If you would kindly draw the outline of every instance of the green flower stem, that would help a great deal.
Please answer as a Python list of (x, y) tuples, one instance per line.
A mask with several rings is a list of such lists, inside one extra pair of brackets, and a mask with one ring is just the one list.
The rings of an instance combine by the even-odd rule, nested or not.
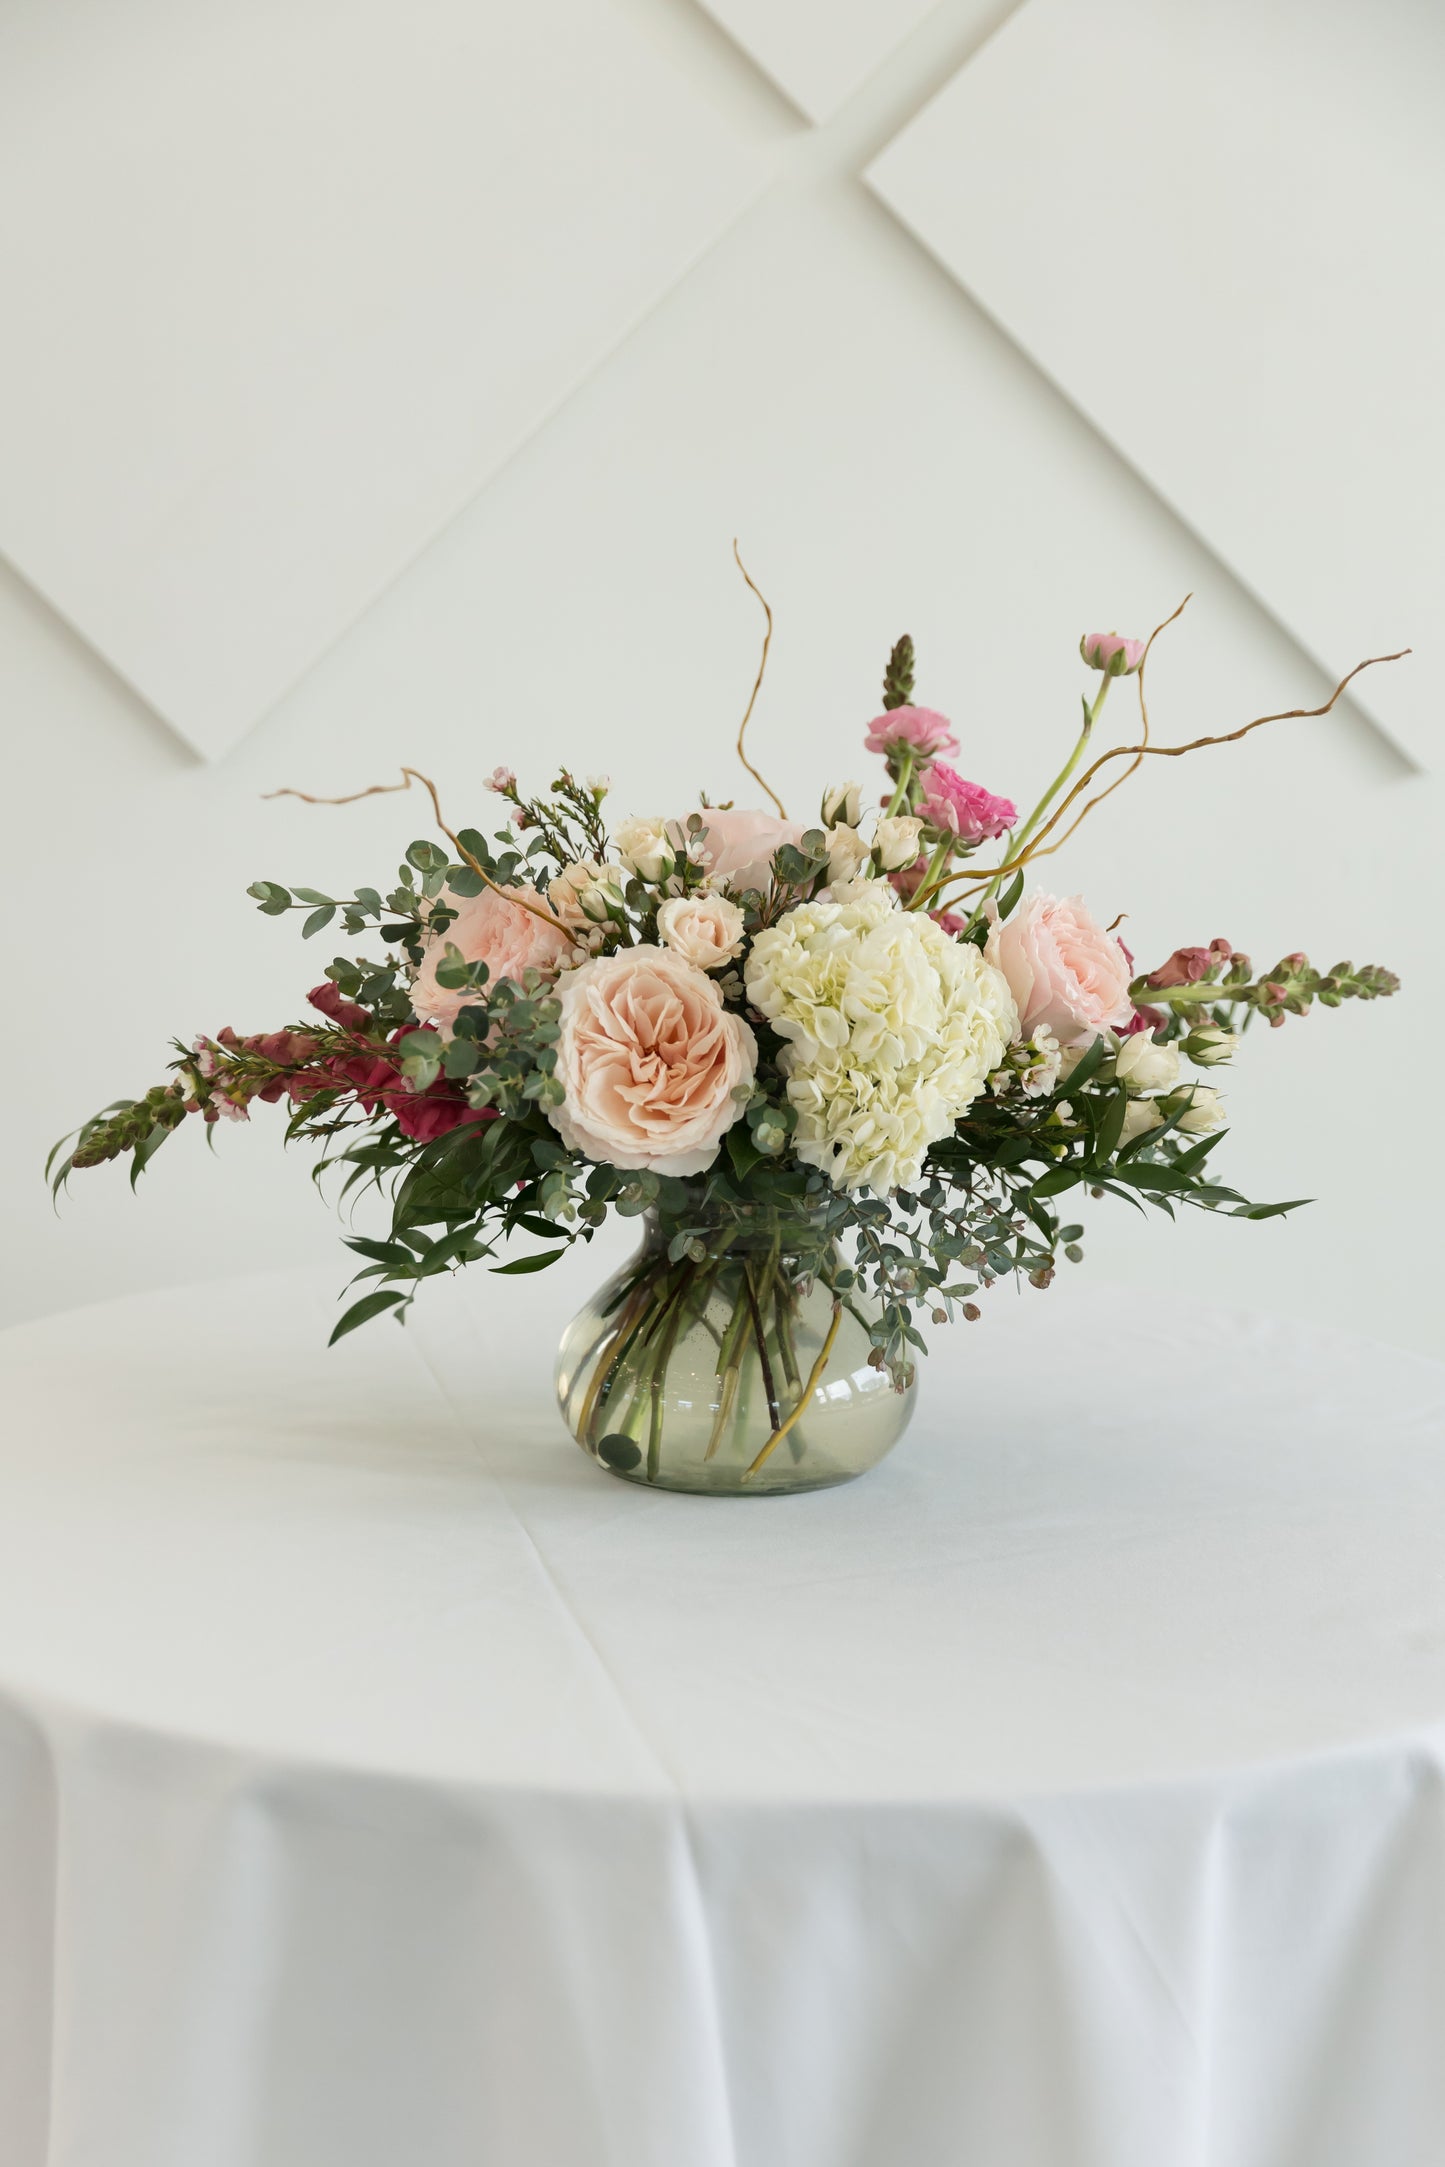
[(649, 1433), (646, 1468), (648, 1481), (655, 1481), (660, 1470), (663, 1414), (662, 1385), (672, 1350), (677, 1338), (685, 1307), (685, 1294), (695, 1269), (690, 1263), (684, 1268), (671, 1301), (671, 1315), (667, 1326), (660, 1335), (649, 1378)]
[(1258, 995), (1259, 987), (1256, 983), (1226, 984), (1201, 981), (1169, 988), (1155, 988), (1141, 981), (1131, 988), (1131, 997), (1150, 1005), (1172, 1007), (1250, 1002)]
[[(794, 1337), (793, 1320), (793, 1291), (780, 1274), (775, 1280), (774, 1298), (775, 1328), (786, 1382), (795, 1402), (801, 1397), (803, 1386)], [(795, 1464), (801, 1461), (805, 1447), (798, 1428), (794, 1427), (788, 1434), (789, 1452)]]
[(1014, 861), (1074, 772), (1090, 740), (1094, 725), (1105, 701), (1112, 679), (1104, 674), (1093, 706), (1086, 704), (1083, 727), (1065, 764), (1049, 785), (1022, 826), (1011, 834), (1003, 865), (984, 890), (974, 913), (975, 918), (1000, 886), (1007, 866)]
[(779, 1350), (784, 1377), (789, 1388), (795, 1393), (801, 1389), (801, 1377), (793, 1337), (788, 1295), (781, 1274), (774, 1277), (773, 1295), (775, 1339)]
[(781, 1416), (758, 1298), (748, 1261), (744, 1259), (742, 1266), (743, 1280), (759, 1356), (760, 1368), (772, 1426), (776, 1430), (781, 1420)]
[[(639, 1305), (622, 1330), (592, 1402), (592, 1431), (582, 1430), (595, 1442), (618, 1385), (635, 1390), (646, 1373), (645, 1369), (629, 1378), (621, 1377), (622, 1367), (638, 1343), (645, 1347), (672, 1298), (672, 1289), (657, 1302), (659, 1279), (669, 1274), (646, 1273), (640, 1277), (629, 1299), (629, 1311), (634, 1297)], [(637, 1409), (635, 1403), (626, 1421), (614, 1418), (608, 1426), (625, 1432)]]
[(946, 867), (953, 854), (956, 840), (952, 835), (945, 835), (936, 847), (917, 890), (904, 904), (905, 909), (916, 910), (926, 907), (941, 884)]
[(719, 1354), (717, 1372), (720, 1382), (719, 1397), (713, 1427), (704, 1456), (704, 1460), (711, 1460), (718, 1450), (737, 1392), (741, 1368), (741, 1350), (743, 1337), (749, 1321), (749, 1309), (745, 1292), (740, 1285), (730, 1321), (725, 1332)]
[(901, 757), (899, 775), (893, 795), (882, 817), (890, 818), (895, 816), (906, 801), (914, 769), (914, 755), (911, 749), (905, 751)]

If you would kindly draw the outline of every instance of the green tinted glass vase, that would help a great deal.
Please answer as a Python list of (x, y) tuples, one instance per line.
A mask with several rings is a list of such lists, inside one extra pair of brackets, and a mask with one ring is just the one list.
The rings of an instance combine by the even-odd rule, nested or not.
[(556, 1378), (561, 1409), (574, 1438), (601, 1468), (635, 1483), (711, 1495), (767, 1496), (825, 1487), (853, 1479), (883, 1458), (902, 1434), (912, 1413), (916, 1385), (900, 1393), (869, 1359), (871, 1306), (855, 1287), (838, 1301), (818, 1272), (820, 1250), (805, 1228), (758, 1211), (692, 1237), (684, 1254), (671, 1258), (672, 1230), (649, 1214), (641, 1248), (570, 1324), (559, 1351)]

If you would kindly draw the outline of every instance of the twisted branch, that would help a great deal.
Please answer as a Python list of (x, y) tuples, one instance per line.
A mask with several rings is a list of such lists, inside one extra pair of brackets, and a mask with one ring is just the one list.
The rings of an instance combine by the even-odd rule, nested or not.
[(462, 860), (492, 889), (507, 901), (528, 911), (553, 928), (561, 929), (561, 922), (550, 909), (509, 891), (496, 882), (474, 855), (460, 841), (443, 816), (436, 786), (427, 776), (408, 766), (402, 766), (400, 783), (370, 786), (356, 792), (339, 796), (318, 796), (290, 787), (263, 794), (264, 800), (291, 796), (311, 805), (345, 805), (376, 795), (408, 791), (413, 781), (421, 784), (430, 796), (437, 827), (447, 838)]
[(772, 609), (749, 573), (741, 558), (737, 541), (734, 537), (733, 550), (735, 560), (746, 583), (757, 598), (765, 614), (766, 628), (758, 671), (739, 730), (736, 749), (739, 759), (747, 771), (773, 801), (780, 817), (787, 820), (786, 810), (781, 800), (748, 759), (744, 747), (745, 736), (763, 681), (768, 659), (774, 623)]
[[(1204, 736), (1180, 745), (1162, 746), (1149, 743), (1147, 708), (1144, 712), (1144, 735), (1138, 744), (1115, 747), (1099, 756), (1080, 777), (1030, 843), (1017, 857), (990, 871), (964, 872), (956, 876), (965, 887), (983, 885), (1018, 870), (1037, 855), (1049, 855), (1070, 838), (1090, 810), (1131, 774), (1144, 757), (1180, 757), (1203, 748), (1237, 742), (1260, 727), (1282, 720), (1319, 718), (1330, 712), (1353, 679), (1370, 667), (1401, 660), (1413, 651), (1408, 648), (1391, 654), (1362, 660), (1338, 682), (1328, 699), (1318, 707), (1281, 711), (1258, 717), (1228, 733)], [(1133, 764), (1085, 806), (1063, 835), (1045, 851), (1039, 847), (1098, 773), (1115, 759), (1129, 759)], [(1174, 621), (1173, 616), (1156, 629), (1149, 644), (1166, 625)]]

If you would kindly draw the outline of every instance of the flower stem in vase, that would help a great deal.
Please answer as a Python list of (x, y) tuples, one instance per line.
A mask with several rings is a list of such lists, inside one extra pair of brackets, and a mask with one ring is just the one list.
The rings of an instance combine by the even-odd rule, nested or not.
[[(776, 1336), (787, 1386), (794, 1401), (799, 1399), (803, 1388), (797, 1357), (794, 1335), (794, 1294), (791, 1286), (780, 1272), (774, 1279), (774, 1311)], [(795, 1464), (801, 1460), (805, 1447), (798, 1430), (794, 1428), (789, 1434), (788, 1441), (790, 1454)]]
[(655, 1481), (660, 1470), (663, 1418), (662, 1388), (668, 1364), (685, 1312), (687, 1291), (696, 1269), (688, 1263), (683, 1268), (666, 1306), (670, 1307), (670, 1316), (660, 1331), (649, 1380), (649, 1436), (647, 1454), (647, 1474), (649, 1481)]
[(749, 1320), (749, 1310), (745, 1292), (740, 1288), (719, 1352), (717, 1367), (719, 1389), (716, 1412), (703, 1460), (710, 1461), (716, 1455), (737, 1395), (742, 1356), (742, 1342)]
[(577, 1435), (590, 1445), (596, 1446), (591, 1425), (600, 1403), (607, 1397), (611, 1382), (646, 1316), (650, 1282), (643, 1276), (632, 1287), (618, 1317), (608, 1327), (599, 1343), (592, 1372), (577, 1423)]
[(744, 1479), (750, 1479), (758, 1473), (781, 1441), (792, 1431), (806, 1409), (825, 1372), (841, 1320), (842, 1306), (835, 1300), (828, 1332), (805, 1387), (786, 1420), (777, 1424), (773, 1433), (746, 1471)]
[(742, 1269), (748, 1304), (759, 1356), (759, 1362), (771, 1423), (776, 1432), (781, 1421), (781, 1416), (759, 1303), (748, 1263), (744, 1260)]

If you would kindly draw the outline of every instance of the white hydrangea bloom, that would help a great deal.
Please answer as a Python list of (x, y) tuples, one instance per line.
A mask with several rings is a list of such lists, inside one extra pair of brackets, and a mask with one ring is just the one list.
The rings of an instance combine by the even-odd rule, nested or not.
[(756, 936), (746, 967), (747, 996), (787, 1043), (782, 1060), (798, 1122), (793, 1144), (799, 1158), (827, 1173), (837, 1188), (885, 1191), (917, 1182), (928, 1146), (946, 1136), (979, 1093), (1017, 1030), (1017, 1013), (1005, 980), (972, 944), (953, 940), (924, 914), (904, 911), (889, 884), (863, 879), (842, 883), (831, 901), (801, 904)]

